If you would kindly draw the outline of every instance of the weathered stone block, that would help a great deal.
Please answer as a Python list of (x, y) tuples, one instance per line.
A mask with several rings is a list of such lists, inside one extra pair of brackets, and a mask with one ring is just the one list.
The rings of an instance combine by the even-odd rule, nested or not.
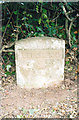
[(16, 71), (17, 85), (18, 85), (23, 88), (29, 88), (27, 89), (36, 88), (46, 87), (57, 84), (64, 80), (64, 67), (65, 49), (65, 41), (57, 38), (49, 37), (34, 37), (30, 38), (17, 41), (15, 45), (15, 49), (16, 67)]

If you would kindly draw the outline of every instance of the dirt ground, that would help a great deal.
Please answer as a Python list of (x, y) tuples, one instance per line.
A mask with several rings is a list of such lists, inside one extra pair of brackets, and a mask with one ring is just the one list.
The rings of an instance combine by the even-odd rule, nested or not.
[[(5, 118), (76, 118), (77, 116), (77, 80), (74, 80), (71, 74), (71, 78), (70, 79), (70, 74), (66, 72), (65, 79), (64, 83), (63, 81), (59, 86), (57, 86), (46, 88), (37, 89), (32, 89), (29, 91), (25, 89), (18, 87), (15, 82), (11, 82), (7, 84), (2, 87), (0, 87), (0, 119)], [(10, 79), (15, 79), (11, 77), (10, 76), (9, 81), (13, 81)]]

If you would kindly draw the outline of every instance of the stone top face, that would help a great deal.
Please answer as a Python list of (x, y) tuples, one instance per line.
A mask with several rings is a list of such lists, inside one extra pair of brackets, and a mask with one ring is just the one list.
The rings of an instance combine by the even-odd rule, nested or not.
[(60, 39), (52, 37), (33, 37), (29, 38), (20, 40), (15, 43), (16, 49), (16, 50), (23, 49), (21, 50), (26, 49), (51, 49), (49, 48), (55, 49), (59, 49), (63, 48), (64, 49), (65, 48), (64, 44), (65, 46), (65, 41), (62, 39)]

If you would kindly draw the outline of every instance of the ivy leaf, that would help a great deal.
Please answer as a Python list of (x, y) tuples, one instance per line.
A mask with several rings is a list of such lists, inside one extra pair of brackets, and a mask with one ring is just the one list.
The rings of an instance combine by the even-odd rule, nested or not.
[(2, 63), (2, 69), (6, 68), (5, 67), (4, 63), (3, 65)]
[(46, 19), (47, 18), (47, 14), (44, 14), (43, 12), (42, 16)]
[(36, 8), (36, 12), (39, 13), (39, 6), (37, 4)]
[(36, 32), (32, 35), (37, 36), (38, 36), (38, 32)]
[(39, 24), (41, 24), (41, 17), (38, 21)]
[(30, 27), (29, 26), (29, 24), (25, 24), (26, 28)]
[(56, 31), (58, 30), (54, 29), (53, 30), (53, 35), (56, 35)]
[(23, 17), (22, 20), (26, 20), (26, 17)]
[(23, 14), (26, 14), (26, 11), (23, 11)]
[(16, 72), (14, 71), (10, 74), (15, 75)]
[(62, 27), (59, 28), (60, 30), (64, 28)]
[(12, 66), (8, 64), (7, 66), (6, 64), (6, 68), (8, 72), (9, 70), (11, 67)]
[(43, 31), (40, 27), (35, 27), (37, 28), (37, 32), (38, 31), (44, 32)]
[(66, 64), (69, 64), (69, 61), (66, 61)]
[(5, 72), (5, 75), (8, 75), (6, 76), (11, 75), (11, 72), (7, 72), (9, 71)]
[(77, 48), (77, 44), (76, 46), (75, 44), (71, 46), (72, 50), (74, 48)]
[(6, 27), (4, 25), (2, 28), (3, 33)]
[(18, 11), (16, 11), (12, 12), (16, 15), (18, 14)]
[(23, 30), (24, 33), (27, 33), (25, 32), (27, 31)]
[(47, 14), (47, 10), (45, 9), (43, 9), (43, 13)]
[(39, 38), (40, 37), (43, 37), (45, 35), (41, 33), (38, 33)]

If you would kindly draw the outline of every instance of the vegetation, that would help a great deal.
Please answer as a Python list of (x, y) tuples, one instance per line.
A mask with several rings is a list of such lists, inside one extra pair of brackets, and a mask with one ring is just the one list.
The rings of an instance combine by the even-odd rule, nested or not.
[[(79, 23), (78, 25), (79, 17), (79, 4), (76, 2), (45, 2), (15, 2), (17, 3), (11, 2), (4, 2), (2, 5), (2, 27), (0, 30), (2, 29), (2, 49), (1, 46), (1, 40), (0, 43), (0, 59), (2, 62), (0, 61), (0, 66), (2, 66), (0, 73), (0, 93), (1, 97), (0, 99), (1, 103), (0, 108), (0, 118), (7, 118), (12, 117), (21, 119), (22, 118), (31, 118), (36, 117), (35, 119), (39, 117), (44, 118), (44, 117), (49, 118), (56, 116), (53, 118), (69, 118), (69, 119), (77, 117), (79, 113), (77, 113), (77, 88), (78, 84), (77, 80), (79, 69), (79, 64), (77, 60), (77, 59), (79, 55), (79, 51), (76, 49), (79, 47), (78, 42), (79, 44), (78, 38), (79, 40)], [(48, 88), (44, 90), (45, 89), (39, 89), (37, 90), (35, 89), (28, 91), (24, 89), (20, 89), (20, 87), (14, 85), (13, 82), (15, 83), (15, 51), (14, 47), (15, 41), (30, 37), (35, 37), (37, 36), (41, 37), (43, 36), (56, 37), (62, 39), (64, 39), (66, 44), (65, 51), (65, 69), (64, 73), (65, 78), (61, 87), (57, 86), (59, 87), (54, 86), (51, 90), (51, 87)], [(10, 86), (7, 84), (10, 83)], [(1, 6), (0, 9), (1, 11)], [(77, 67), (78, 64), (78, 69)]]
[[(3, 46), (0, 52), (3, 56), (2, 60), (3, 60), (2, 68), (6, 71), (5, 74), (8, 75), (15, 74), (15, 66), (14, 45), (15, 41), (23, 38), (40, 36), (41, 37), (43, 36), (56, 37), (64, 39), (66, 43), (66, 54), (71, 54), (70, 52), (72, 49), (75, 54), (75, 57), (78, 57), (77, 50), (77, 49), (79, 26), (78, 22), (79, 16), (78, 11), (79, 13), (79, 5), (78, 3), (74, 3), (68, 2), (69, 3), (63, 2), (58, 3), (46, 2), (31, 2), (33, 3), (26, 2), (22, 3), (24, 2), (11, 3), (6, 2), (2, 4), (2, 46)], [(66, 61), (66, 64), (69, 64), (70, 60)]]

